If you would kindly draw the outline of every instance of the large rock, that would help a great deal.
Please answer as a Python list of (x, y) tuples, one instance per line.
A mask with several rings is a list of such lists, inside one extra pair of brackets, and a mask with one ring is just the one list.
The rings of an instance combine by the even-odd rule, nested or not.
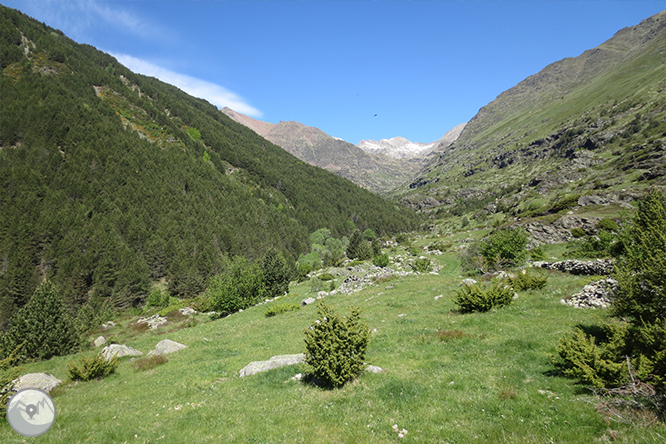
[(316, 302), (316, 301), (314, 298), (310, 297), (309, 298), (303, 299), (301, 303), (301, 306), (304, 306), (312, 304)]
[(281, 355), (273, 356), (267, 361), (258, 361), (252, 362), (242, 369), (240, 371), (239, 376), (242, 377), (253, 375), (257, 373), (262, 372), (285, 366), (301, 363), (305, 360), (305, 354), (301, 353), (302, 354)]
[(106, 340), (104, 336), (99, 336), (94, 340), (93, 345), (96, 347), (100, 347), (106, 343)]
[(112, 344), (107, 346), (101, 351), (101, 355), (108, 361), (109, 361), (115, 356), (119, 358), (126, 356), (139, 356), (143, 354), (143, 353), (133, 348), (123, 344)]
[(18, 391), (25, 388), (37, 388), (49, 392), (58, 386), (62, 381), (49, 374), (43, 373), (29, 373), (18, 378), (11, 382), (13, 386), (12, 391)]
[(164, 339), (157, 344), (154, 350), (148, 353), (148, 355), (159, 354), (163, 354), (161, 355), (172, 353), (182, 349), (187, 348), (187, 346), (183, 344), (167, 339)]

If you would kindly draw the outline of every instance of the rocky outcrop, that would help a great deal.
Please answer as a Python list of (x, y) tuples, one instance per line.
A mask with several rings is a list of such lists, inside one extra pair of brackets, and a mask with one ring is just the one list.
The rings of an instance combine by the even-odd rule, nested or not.
[(594, 261), (567, 260), (558, 262), (552, 262), (536, 261), (532, 263), (532, 267), (542, 268), (561, 271), (576, 275), (611, 275), (614, 269), (613, 261), (609, 259), (598, 259)]
[(545, 224), (538, 221), (529, 222), (524, 224), (517, 224), (527, 231), (531, 238), (530, 244), (527, 247), (532, 248), (544, 244), (554, 244), (567, 242), (574, 239), (571, 230), (575, 228), (582, 228), (588, 236), (598, 234), (598, 223), (601, 218), (593, 217), (580, 217), (573, 215), (567, 215), (550, 224)]
[(581, 292), (573, 295), (569, 298), (561, 300), (561, 303), (578, 308), (608, 308), (617, 289), (617, 281), (609, 278), (591, 282), (583, 288)]
[(98, 336), (94, 341), (93, 343), (94, 347), (100, 347), (106, 343), (106, 340), (104, 336)]
[(139, 318), (136, 322), (137, 324), (142, 323), (147, 323), (150, 329), (156, 329), (160, 326), (166, 324), (168, 321), (166, 317), (162, 317), (158, 313), (147, 318)]
[(243, 377), (285, 366), (292, 365), (304, 362), (305, 358), (305, 354), (301, 353), (299, 354), (281, 355), (273, 356), (267, 361), (256, 361), (252, 362), (242, 369), (241, 369), (238, 376)]
[(29, 373), (18, 378), (12, 382), (12, 391), (18, 391), (24, 388), (35, 388), (40, 389), (46, 392), (49, 392), (58, 386), (62, 381), (49, 374), (43, 373)]
[(101, 353), (105, 360), (110, 361), (114, 357), (120, 358), (126, 356), (139, 356), (143, 354), (143, 353), (133, 348), (123, 344), (111, 344), (103, 349)]

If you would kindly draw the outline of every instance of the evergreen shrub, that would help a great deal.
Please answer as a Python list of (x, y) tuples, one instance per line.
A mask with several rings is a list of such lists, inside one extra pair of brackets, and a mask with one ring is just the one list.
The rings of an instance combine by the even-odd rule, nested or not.
[(527, 256), (527, 252), (526, 248), (528, 241), (528, 234), (523, 228), (505, 228), (494, 232), (479, 243), (479, 252), (491, 269), (499, 269), (509, 267), (518, 266), (524, 262)]
[(272, 298), (283, 295), (289, 291), (289, 283), (291, 276), (285, 260), (281, 253), (274, 249), (270, 249), (263, 258), (261, 265), (266, 293), (266, 297)]
[(321, 301), (318, 305), (318, 317), (309, 329), (305, 330), (306, 357), (305, 361), (306, 373), (314, 377), (321, 386), (331, 388), (340, 387), (360, 374), (364, 368), (364, 359), (370, 336), (369, 330), (366, 323), (360, 318), (360, 310), (356, 307), (352, 307), (349, 317), (342, 317), (330, 307)]
[(514, 289), (500, 281), (485, 289), (477, 284), (470, 285), (464, 284), (460, 290), (455, 290), (456, 294), (454, 298), (454, 303), (459, 306), (460, 311), (464, 313), (475, 312), (486, 312), (495, 307), (502, 307), (510, 304), (513, 301)]
[(100, 354), (94, 356), (87, 358), (83, 356), (79, 359), (79, 364), (73, 361), (68, 362), (68, 372), (72, 381), (87, 381), (95, 379), (102, 379), (114, 373), (120, 363), (115, 356), (110, 360), (108, 361)]
[(250, 264), (248, 260), (242, 257), (236, 257), (228, 263), (222, 273), (212, 278), (210, 286), (206, 292), (211, 302), (212, 309), (224, 316), (252, 306), (261, 301), (265, 291), (263, 276), (259, 264)]
[(373, 265), (384, 268), (388, 266), (389, 264), (389, 256), (387, 253), (383, 253), (373, 257)]
[(50, 282), (46, 281), (37, 288), (29, 302), (11, 318), (9, 329), (2, 339), (2, 347), (4, 351), (15, 350), (23, 343), (18, 360), (32, 359), (45, 360), (55, 356), (61, 356), (75, 351), (80, 345), (80, 330), (62, 303), (61, 297)]
[(430, 259), (423, 257), (425, 258), (419, 258), (414, 261), (411, 265), (412, 269), (416, 272), (423, 273), (427, 273), (431, 271), (432, 269), (432, 263)]
[(514, 277), (508, 279), (510, 284), (516, 291), (533, 290), (538, 290), (544, 288), (548, 279), (547, 276), (541, 276), (533, 273), (527, 270), (523, 270)]
[(275, 304), (268, 308), (265, 313), (265, 317), (272, 317), (279, 314), (300, 309), (300, 305), (293, 303), (278, 303), (280, 304)]

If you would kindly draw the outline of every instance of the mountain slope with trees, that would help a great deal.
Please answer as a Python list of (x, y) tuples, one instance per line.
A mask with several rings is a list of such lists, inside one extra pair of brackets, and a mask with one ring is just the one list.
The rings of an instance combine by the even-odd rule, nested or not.
[(425, 211), (437, 211), (441, 216), (485, 209), (491, 212), (500, 209), (514, 215), (526, 214), (567, 196), (593, 194), (616, 201), (619, 194), (651, 184), (663, 185), (666, 159), (666, 94), (666, 12), (661, 12), (635, 26), (618, 31), (613, 38), (575, 58), (567, 58), (552, 64), (505, 92), (479, 111), (452, 145), (442, 150), (414, 181), (394, 193), (407, 203)]
[(419, 222), (415, 215), (331, 173), (306, 164), (219, 112), (214, 106), (155, 79), (132, 73), (111, 57), (90, 46), (75, 43), (60, 32), (11, 9), (0, 6), (0, 87), (3, 93), (0, 126), (0, 324), (6, 325), (10, 315), (26, 304), (39, 282), (51, 279), (71, 308), (92, 300), (112, 302), (119, 307), (139, 304), (155, 281), (164, 281), (173, 296), (186, 297), (203, 291), (210, 276), (218, 272), (225, 257), (237, 255), (257, 261), (273, 246), (291, 260), (309, 249), (308, 234), (324, 226), (339, 236), (350, 234), (354, 227), (388, 233), (411, 229)]
[(369, 153), (357, 146), (338, 138), (329, 135), (317, 128), (307, 126), (301, 123), (292, 121), (282, 121), (276, 124), (256, 120), (225, 107), (221, 111), (232, 119), (246, 126), (305, 162), (323, 168), (349, 180), (362, 187), (380, 194), (384, 194), (396, 187), (413, 179), (424, 163), (423, 159), (411, 159), (399, 160), (380, 153)]

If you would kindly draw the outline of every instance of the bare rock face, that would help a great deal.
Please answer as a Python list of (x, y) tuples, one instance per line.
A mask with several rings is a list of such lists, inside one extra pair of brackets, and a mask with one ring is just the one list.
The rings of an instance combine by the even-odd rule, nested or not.
[(531, 263), (533, 267), (543, 268), (565, 272), (576, 275), (609, 275), (613, 272), (614, 268), (612, 260), (606, 259), (598, 259), (594, 261), (567, 260), (558, 262), (547, 262), (539, 261)]
[(116, 344), (112, 344), (107, 346), (102, 350), (101, 355), (106, 359), (104, 360), (110, 361), (114, 356), (119, 358), (126, 356), (139, 356), (143, 354), (143, 353), (133, 348), (126, 345)]
[(305, 360), (305, 354), (301, 353), (300, 354), (282, 355), (273, 356), (267, 361), (256, 361), (252, 362), (242, 369), (240, 371), (239, 376), (242, 377), (253, 375), (257, 373), (266, 371), (285, 366), (301, 363)]

